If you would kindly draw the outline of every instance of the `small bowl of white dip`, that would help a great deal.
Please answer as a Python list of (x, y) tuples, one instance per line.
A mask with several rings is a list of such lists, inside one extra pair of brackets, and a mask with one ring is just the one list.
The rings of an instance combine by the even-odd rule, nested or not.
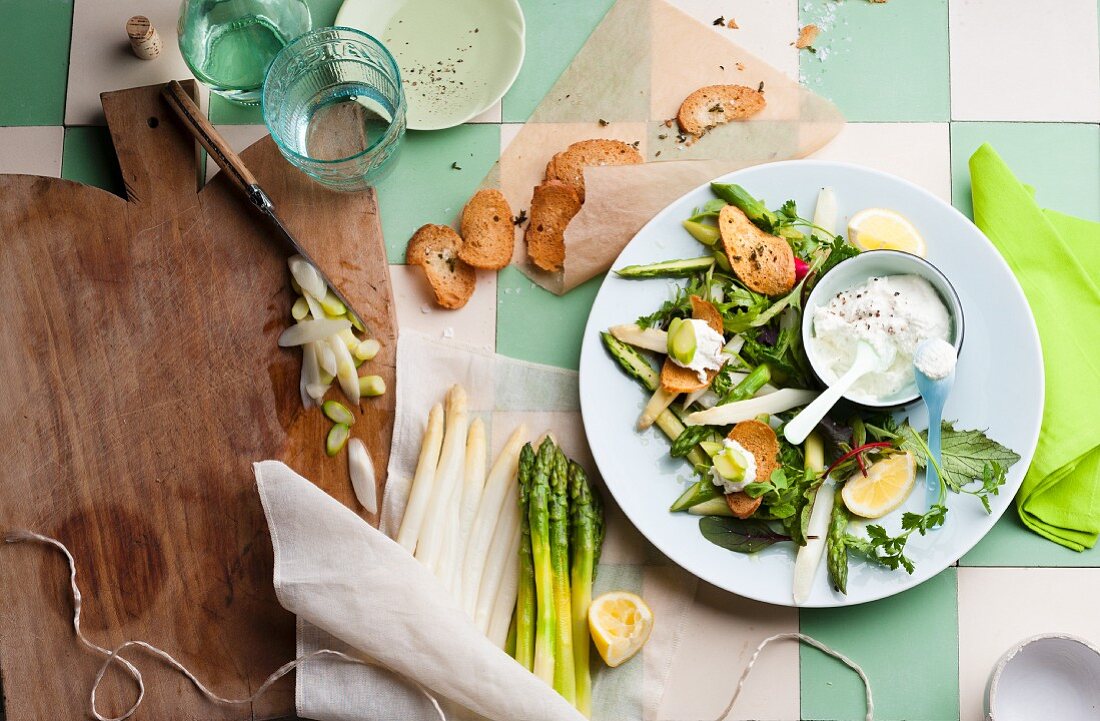
[(919, 399), (913, 368), (913, 358), (918, 344), (930, 338), (939, 338), (953, 345), (957, 354), (961, 347), (964, 334), (963, 310), (956, 291), (943, 273), (923, 258), (899, 251), (877, 250), (864, 252), (840, 263), (819, 279), (806, 301), (802, 321), (802, 339), (812, 369), (822, 383), (830, 386), (853, 364), (858, 343), (863, 340), (886, 357), (893, 350), (893, 361), (884, 371), (869, 373), (854, 384), (844, 396), (847, 400), (869, 408), (889, 408), (907, 405)]

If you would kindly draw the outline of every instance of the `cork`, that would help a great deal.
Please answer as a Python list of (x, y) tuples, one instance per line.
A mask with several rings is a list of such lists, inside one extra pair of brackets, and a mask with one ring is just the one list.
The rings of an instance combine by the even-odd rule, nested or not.
[(138, 58), (145, 60), (155, 59), (161, 52), (161, 42), (157, 31), (146, 16), (132, 16), (126, 23), (126, 30), (133, 51)]

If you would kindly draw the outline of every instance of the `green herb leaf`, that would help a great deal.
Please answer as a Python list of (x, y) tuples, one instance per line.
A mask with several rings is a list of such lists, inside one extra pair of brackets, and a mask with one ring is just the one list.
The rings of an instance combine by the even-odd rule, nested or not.
[(766, 522), (753, 519), (746, 520), (716, 516), (707, 516), (700, 519), (699, 525), (701, 534), (709, 541), (725, 549), (740, 553), (755, 553), (777, 543), (791, 540), (789, 536), (777, 532)]
[[(944, 421), (942, 425), (942, 441), (941, 445), (943, 478), (949, 489), (957, 493), (974, 481), (984, 481), (987, 467), (995, 464), (1005, 471), (1021, 459), (1019, 455), (989, 437), (981, 430), (956, 430), (952, 421)], [(919, 442), (916, 437), (918, 432), (909, 425), (905, 423), (898, 431), (903, 439), (899, 448), (912, 452), (921, 468), (927, 467), (928, 459), (924, 448), (927, 438), (927, 431), (918, 434), (925, 443)], [(997, 475), (996, 470), (990, 467), (993, 477)]]

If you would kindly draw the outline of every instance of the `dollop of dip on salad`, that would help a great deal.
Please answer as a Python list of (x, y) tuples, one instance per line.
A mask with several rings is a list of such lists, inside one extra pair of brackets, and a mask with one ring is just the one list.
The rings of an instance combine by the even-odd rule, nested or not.
[(670, 347), (669, 359), (678, 366), (694, 371), (702, 383), (707, 381), (708, 371), (721, 369), (724, 360), (720, 354), (725, 342), (723, 335), (712, 329), (705, 320), (685, 319), (680, 322), (676, 338), (669, 337), (672, 342), (681, 338), (684, 340), (683, 352), (677, 353)]
[(866, 282), (836, 294), (831, 300), (814, 310), (814, 350), (822, 365), (834, 377), (822, 379), (831, 384), (852, 366), (859, 341), (867, 342), (881, 355), (888, 354), (891, 346), (896, 351), (892, 364), (885, 371), (868, 373), (852, 386), (852, 394), (876, 399), (890, 396), (914, 382), (913, 361), (918, 345), (929, 339), (947, 341), (951, 331), (951, 322), (948, 310), (931, 284), (918, 275), (896, 275), (869, 278)]
[(724, 493), (730, 494), (743, 491), (746, 486), (756, 481), (758, 465), (754, 454), (737, 441), (726, 437), (722, 442), (720, 450), (712, 456), (713, 465), (711, 469), (712, 480), (715, 486), (721, 487)]

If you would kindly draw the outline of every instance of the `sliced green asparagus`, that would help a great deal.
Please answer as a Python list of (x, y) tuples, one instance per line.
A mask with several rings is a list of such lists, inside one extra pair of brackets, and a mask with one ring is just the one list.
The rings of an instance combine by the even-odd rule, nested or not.
[(553, 589), (556, 633), (554, 663), (554, 689), (570, 703), (576, 703), (576, 680), (574, 667), (573, 624), (571, 611), (569, 533), (569, 461), (559, 447), (556, 451), (550, 476), (549, 517), (550, 554), (553, 575)]
[(549, 515), (550, 475), (555, 457), (556, 447), (552, 441), (545, 439), (540, 446), (536, 457), (528, 495), (528, 511), (536, 596), (536, 620), (534, 644), (533, 673), (550, 686), (554, 686), (554, 675), (556, 636), (555, 608), (553, 586), (553, 571), (550, 548), (550, 526)]
[(692, 507), (719, 497), (721, 493), (720, 489), (708, 477), (697, 481), (686, 489), (670, 508), (671, 512), (686, 511)]
[(518, 468), (518, 485), (520, 501), (521, 523), (521, 541), (519, 561), (520, 567), (520, 575), (517, 593), (515, 659), (528, 670), (532, 670), (533, 666), (536, 610), (534, 571), (531, 537), (528, 514), (530, 485), (535, 463), (535, 454), (529, 442), (521, 449)]
[(682, 220), (682, 226), (697, 240), (705, 245), (712, 246), (720, 239), (720, 233), (718, 227), (714, 225), (700, 222), (692, 219)]
[(587, 618), (592, 596), (592, 587), (602, 543), (604, 531), (603, 517), (599, 497), (594, 492), (583, 469), (572, 461), (569, 465), (569, 490), (571, 501), (571, 547), (572, 559), (571, 582), (574, 668), (576, 679), (576, 708), (587, 717), (591, 715), (590, 635)]
[(700, 272), (708, 270), (715, 262), (712, 255), (702, 257), (664, 261), (650, 264), (628, 266), (616, 272), (619, 277), (626, 279), (673, 278), (689, 277)]

